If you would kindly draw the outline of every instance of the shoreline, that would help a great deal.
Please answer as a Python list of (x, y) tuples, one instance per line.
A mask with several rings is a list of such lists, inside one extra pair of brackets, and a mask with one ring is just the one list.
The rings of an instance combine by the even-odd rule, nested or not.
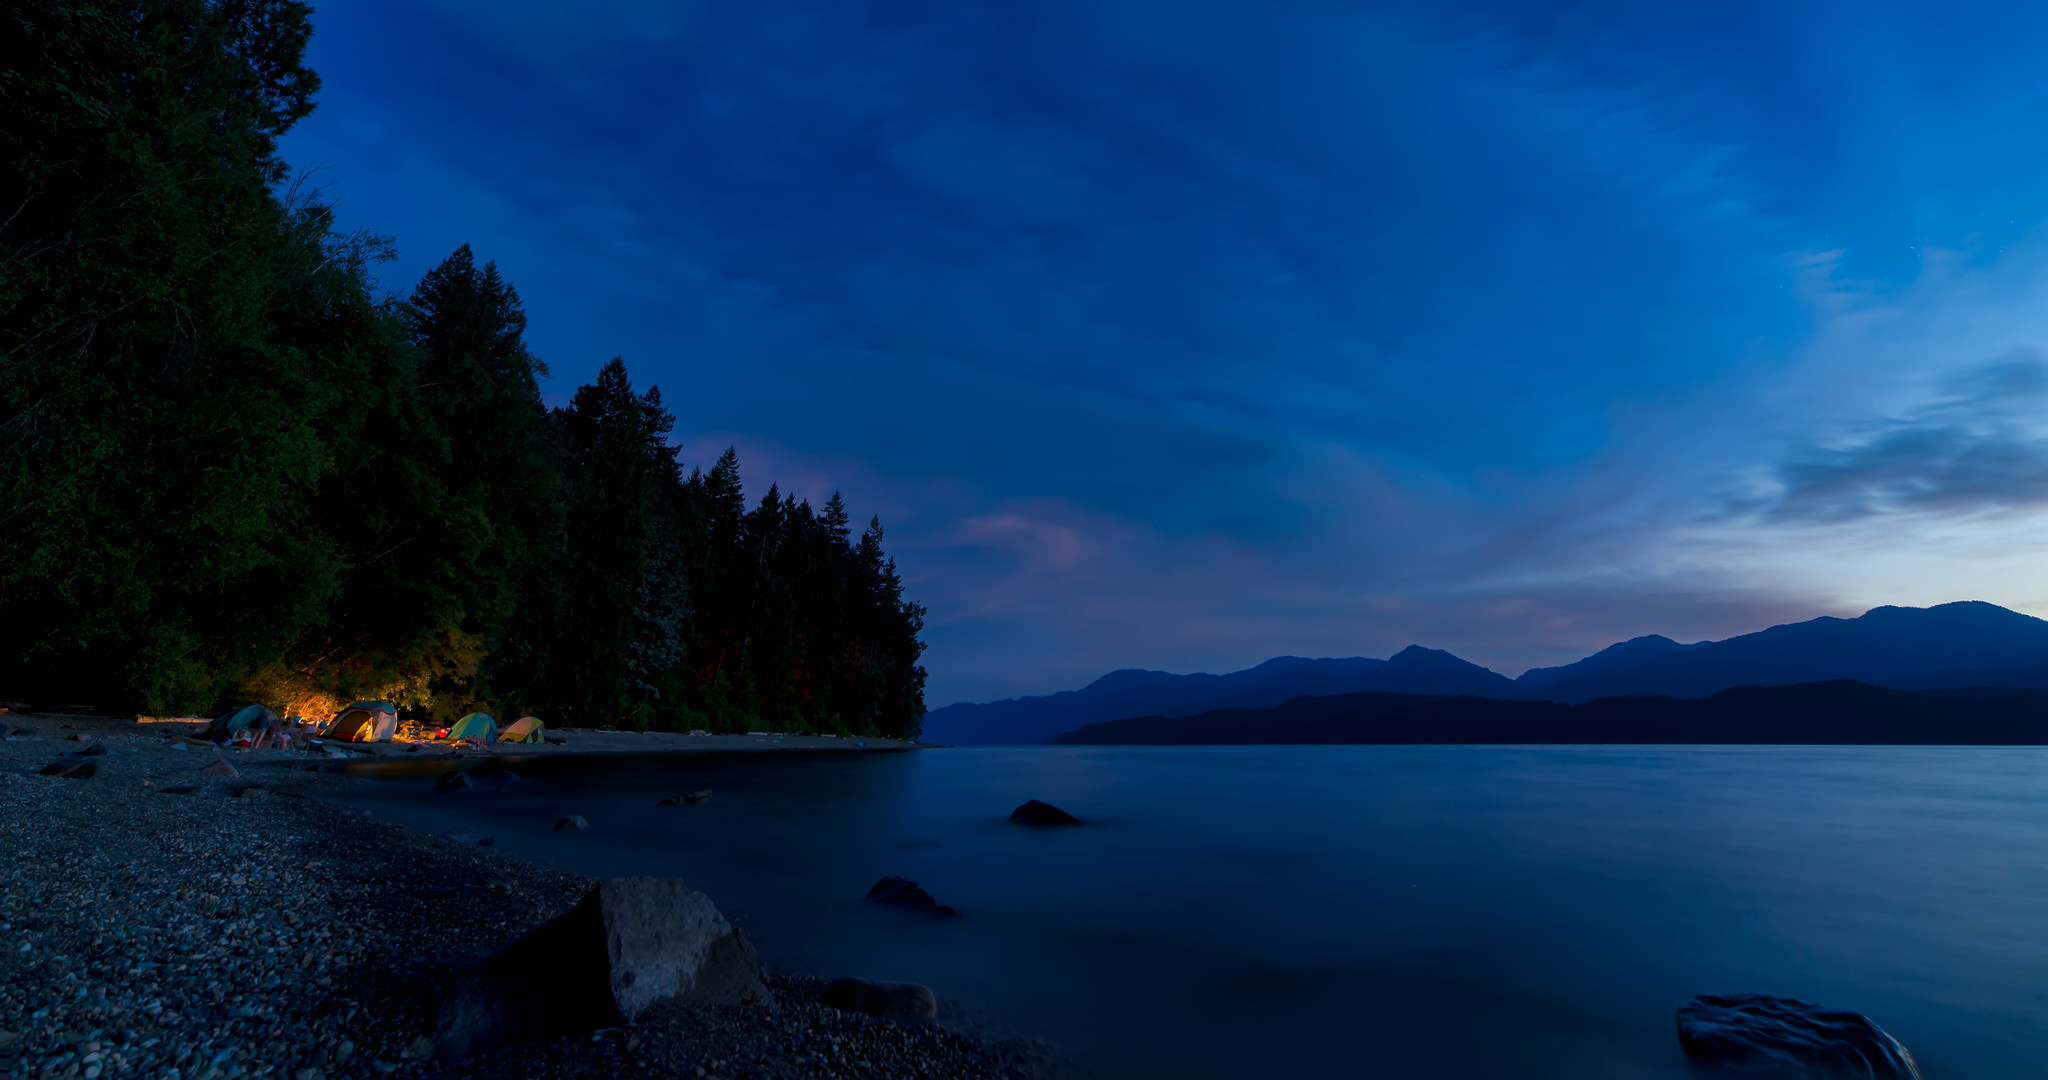
[[(509, 759), (538, 747), (428, 755), (424, 750), (354, 756), (346, 766), (318, 754), (200, 749), (154, 725), (84, 716), (0, 714), (0, 726), (28, 731), (0, 744), (0, 867), (0, 1077), (161, 1077), (179, 1080), (414, 1076), (567, 1077), (588, 1075), (795, 1078), (865, 1076), (1012, 1078), (1053, 1074), (1046, 1045), (941, 1023), (910, 1026), (824, 1007), (817, 975), (767, 971), (776, 1008), (658, 1005), (637, 1023), (601, 1033), (523, 1043), (445, 1069), (424, 1052), (439, 1001), (463, 968), (567, 909), (597, 882), (501, 855), (495, 849), (415, 832), (321, 797), (355, 785), (358, 764)], [(767, 736), (707, 737), (764, 742), (705, 746), (706, 737), (675, 736), (696, 745), (638, 752), (766, 752), (910, 749), (916, 746), (816, 747)], [(595, 732), (586, 732), (552, 754), (621, 753)], [(90, 780), (38, 775), (57, 760), (89, 760), (97, 772)], [(238, 775), (202, 776), (200, 769), (224, 759)]]

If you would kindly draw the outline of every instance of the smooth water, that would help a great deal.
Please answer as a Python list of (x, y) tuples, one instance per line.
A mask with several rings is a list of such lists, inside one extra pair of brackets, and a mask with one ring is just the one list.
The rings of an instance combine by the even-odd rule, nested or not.
[[(1690, 1078), (1674, 1037), (1674, 1011), (1694, 993), (1760, 991), (1868, 1013), (1916, 1053), (1929, 1080), (2037, 1076), (2048, 1070), (2048, 751), (2032, 748), (1181, 747), (954, 749), (867, 755), (529, 760), (517, 780), (481, 780), (476, 791), (436, 795), (422, 777), (381, 781), (348, 800), (413, 827), (491, 835), (510, 854), (589, 875), (678, 875), (746, 924), (768, 963), (788, 969), (925, 982), (969, 1011), (1052, 1041), (1101, 1077)], [(965, 917), (939, 921), (861, 903), (875, 879), (906, 875)], [(1009, 810), (1035, 796), (1087, 819), (1086, 827), (1037, 831), (1007, 824)], [(656, 810), (656, 798), (701, 787), (717, 791), (709, 804)], [(563, 813), (585, 815), (590, 832), (551, 832)]]

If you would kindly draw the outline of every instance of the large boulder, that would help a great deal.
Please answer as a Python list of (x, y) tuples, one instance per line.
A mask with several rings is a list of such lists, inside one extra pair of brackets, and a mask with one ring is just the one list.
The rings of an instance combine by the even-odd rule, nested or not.
[(931, 1020), (936, 1016), (936, 999), (929, 987), (914, 983), (897, 983), (855, 978), (840, 978), (831, 981), (824, 989), (821, 1000), (828, 1006), (845, 1011), (859, 1012), (904, 1022), (919, 1022)]
[(752, 947), (706, 897), (675, 879), (627, 878), (604, 882), (561, 916), (520, 938), (467, 973), (440, 1007), (435, 1055), (446, 1064), (516, 1041), (589, 1031), (635, 1020), (657, 1000), (671, 999), (690, 1004), (773, 1005)]
[(1698, 995), (1676, 1013), (1680, 1047), (1692, 1059), (1749, 1075), (1795, 1078), (1857, 1078), (1861, 1080), (1921, 1080), (1912, 1055), (1895, 1039), (1865, 1016), (1851, 1012), (1828, 1009), (1802, 1001), (1758, 994)]

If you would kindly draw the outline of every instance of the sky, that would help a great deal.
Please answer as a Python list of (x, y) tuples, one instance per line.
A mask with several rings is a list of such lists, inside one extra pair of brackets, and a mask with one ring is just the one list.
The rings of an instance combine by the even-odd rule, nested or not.
[(879, 513), (911, 597), (926, 606), (930, 705), (1074, 688), (1115, 667), (1229, 671), (1279, 654), (1384, 656), (1416, 642), (1513, 674), (1650, 632), (1692, 641), (1875, 606), (1980, 599), (2048, 615), (2048, 68), (2037, 61), (2048, 8), (2027, 4), (1302, 2), (1286, 0), (1044, 0), (1015, 4), (769, 0), (740, 4), (608, 0), (337, 0), (317, 6), (310, 60), (324, 80), (318, 108), (283, 144), (351, 226), (391, 236), (400, 254), (379, 279), (398, 294), (462, 242), (498, 265), (520, 290), (557, 404), (615, 354), (676, 411), (684, 460), (705, 465), (734, 445), (754, 497), (773, 482), (816, 503), (837, 488), (860, 517)]

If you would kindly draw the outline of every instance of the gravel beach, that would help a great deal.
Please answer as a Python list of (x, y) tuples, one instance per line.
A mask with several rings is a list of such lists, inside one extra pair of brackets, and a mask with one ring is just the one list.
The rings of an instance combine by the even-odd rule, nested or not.
[[(169, 726), (77, 717), (0, 715), (10, 738), (0, 750), (0, 1078), (133, 1076), (174, 1078), (466, 1076), (513, 1077), (1045, 1077), (1058, 1073), (1044, 1044), (936, 1025), (903, 1025), (824, 1007), (819, 977), (770, 972), (777, 1008), (658, 1006), (632, 1026), (511, 1047), (445, 1071), (426, 1054), (437, 1004), (463, 967), (568, 908), (596, 883), (498, 855), (494, 849), (388, 826), (319, 796), (354, 781), (304, 754), (240, 753), (187, 744)], [(52, 763), (81, 764), (90, 777), (42, 775)]]

